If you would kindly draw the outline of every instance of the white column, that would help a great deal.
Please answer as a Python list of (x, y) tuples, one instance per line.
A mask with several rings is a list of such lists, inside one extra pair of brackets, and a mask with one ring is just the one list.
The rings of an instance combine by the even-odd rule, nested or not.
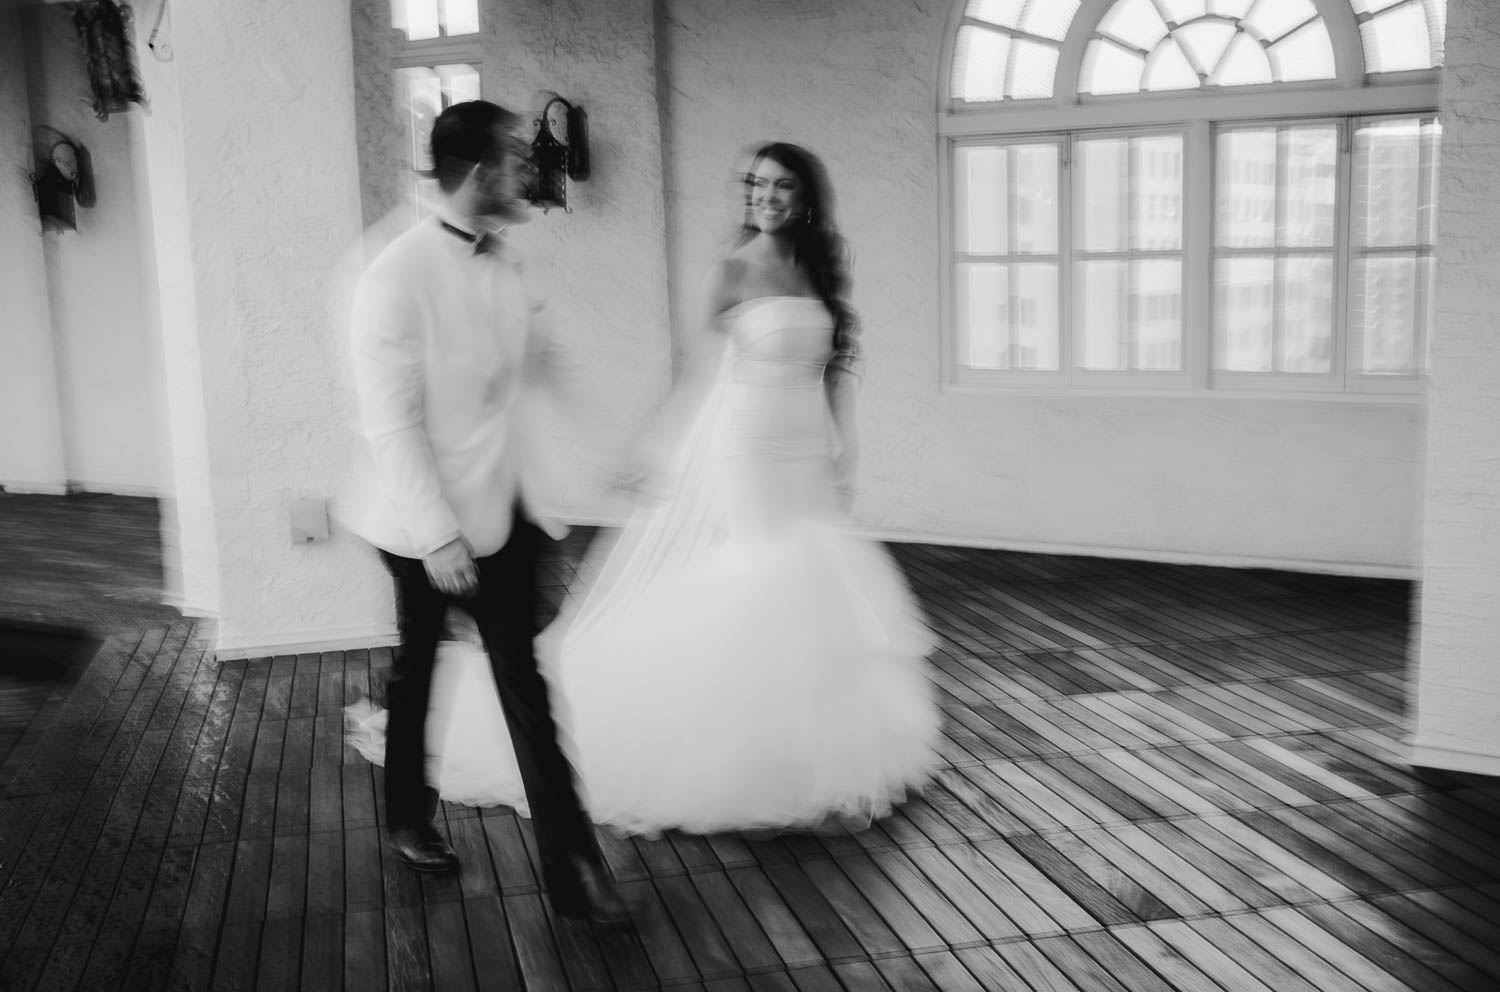
[(0, 145), (0, 300), (4, 300), (0, 328), (0, 485), (11, 491), (64, 493), (66, 476), (60, 412), (59, 390), (52, 336), (43, 240), (34, 195), (27, 175), (35, 168), (31, 158), (31, 120), (19, 9), (0, 5), (0, 134), (7, 137)]
[(171, 61), (160, 61), (142, 48), (141, 65), (152, 109), (144, 125), (165, 374), (170, 411), (176, 551), (185, 608), (217, 615), (220, 655), (258, 654), (389, 641), (392, 630), (389, 582), (371, 553), (345, 534), (315, 545), (292, 545), (287, 510), (295, 499), (329, 497), (343, 474), (350, 443), (348, 401), (342, 377), (343, 334), (329, 314), (338, 261), (360, 235), (348, 0), (308, 0), (293, 15), (269, 16), (256, 5), (207, 0), (171, 7), (157, 47), (170, 47)]
[(1495, 148), (1500, 146), (1500, 78), (1491, 68), (1495, 51), (1500, 51), (1500, 7), (1487, 0), (1450, 0), (1440, 115), (1444, 126), (1439, 207), (1438, 280), (1428, 415), (1424, 566), (1417, 659), (1413, 685), (1416, 719), (1411, 761), (1418, 765), (1500, 775), (1500, 334), (1500, 280), (1495, 279), (1495, 259), (1500, 256), (1500, 188), (1496, 184)]

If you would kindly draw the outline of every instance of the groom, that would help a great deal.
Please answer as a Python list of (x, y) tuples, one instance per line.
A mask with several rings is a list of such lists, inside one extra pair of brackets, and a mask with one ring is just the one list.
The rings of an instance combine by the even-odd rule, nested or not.
[(519, 117), (491, 103), (476, 100), (447, 108), (434, 122), (430, 148), (442, 197), (438, 212), (395, 239), (369, 266), (355, 290), (351, 329), (361, 426), (373, 464), (372, 481), (351, 521), (353, 529), (377, 548), (394, 581), (400, 644), (389, 683), (385, 777), (386, 819), (394, 851), (414, 870), (443, 871), (457, 867), (457, 856), (433, 825), (437, 797), (424, 777), (426, 724), (435, 654), (450, 604), (473, 614), (490, 662), (523, 780), (552, 907), (561, 915), (619, 923), (626, 914), (603, 865), (592, 824), (582, 810), (571, 767), (560, 749), (548, 695), (534, 652), (538, 553), (546, 537), (525, 514), (521, 482), (523, 438), (516, 422), (516, 395), (527, 385), (527, 358), (540, 350), (531, 333), (532, 312), (518, 261), (499, 230), (525, 218), (524, 191), (530, 169)]

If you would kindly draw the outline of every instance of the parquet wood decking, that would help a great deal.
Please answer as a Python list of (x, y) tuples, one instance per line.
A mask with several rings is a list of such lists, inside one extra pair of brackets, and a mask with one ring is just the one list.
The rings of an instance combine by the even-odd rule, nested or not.
[[(105, 641), (82, 679), (51, 712), (26, 727), (0, 772), (0, 989), (469, 989), (958, 990), (1254, 992), (1488, 990), (1500, 983), (1500, 782), (1406, 767), (1402, 747), (1409, 583), (910, 546), (895, 549), (943, 639), (930, 668), (946, 713), (945, 768), (927, 791), (867, 830), (836, 835), (603, 837), (607, 860), (637, 912), (633, 925), (612, 932), (552, 919), (539, 886), (531, 824), (506, 809), (443, 808), (443, 825), (464, 861), (454, 877), (419, 877), (392, 860), (383, 843), (380, 777), (343, 743), (340, 707), (366, 693), (391, 660), (384, 649), (215, 662), (199, 625), (157, 617), (99, 628)], [(555, 567), (559, 588), (579, 547), (572, 541)]]

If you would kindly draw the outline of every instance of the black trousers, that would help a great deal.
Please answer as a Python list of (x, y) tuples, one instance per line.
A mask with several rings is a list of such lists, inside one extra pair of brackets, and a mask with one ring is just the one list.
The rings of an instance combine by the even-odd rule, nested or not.
[(539, 552), (547, 536), (517, 512), (508, 544), (494, 554), (476, 559), (479, 590), (471, 597), (450, 596), (432, 588), (421, 560), (380, 552), (395, 582), (398, 628), (401, 641), (387, 688), (388, 718), (385, 773), (386, 821), (390, 828), (414, 826), (431, 820), (435, 797), (425, 781), (426, 724), (435, 656), (449, 605), (457, 605), (474, 616), (488, 657), (525, 788), (544, 875), (553, 905), (566, 909), (582, 898), (573, 856), (598, 864), (602, 860), (591, 823), (581, 807), (572, 768), (560, 749), (547, 684), (539, 672), (533, 646), (539, 595), (537, 577)]

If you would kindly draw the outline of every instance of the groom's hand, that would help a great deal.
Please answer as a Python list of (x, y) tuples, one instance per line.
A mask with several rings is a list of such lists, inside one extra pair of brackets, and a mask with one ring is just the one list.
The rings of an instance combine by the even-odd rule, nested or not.
[(478, 588), (478, 571), (472, 551), (465, 540), (461, 536), (422, 558), (431, 586), (444, 594), (466, 597), (474, 596)]

